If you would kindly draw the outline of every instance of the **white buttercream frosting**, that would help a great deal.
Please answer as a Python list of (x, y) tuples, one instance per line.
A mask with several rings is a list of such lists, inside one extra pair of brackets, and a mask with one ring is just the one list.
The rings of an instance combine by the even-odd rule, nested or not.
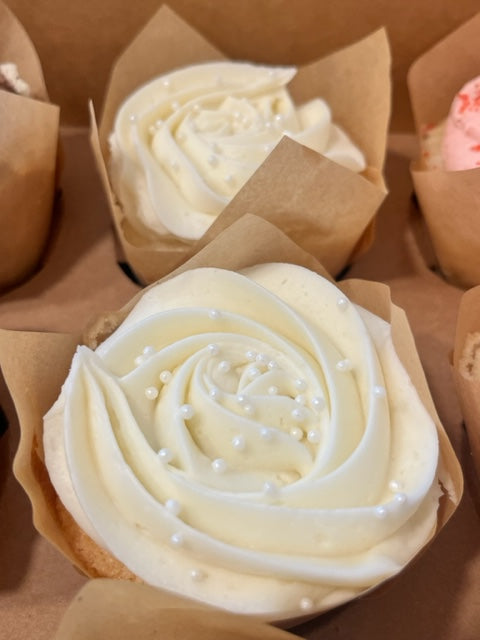
[(434, 532), (440, 488), (437, 480), (438, 444), (436, 428), (396, 354), (388, 323), (349, 301), (334, 284), (300, 266), (267, 263), (237, 273), (210, 267), (188, 271), (147, 290), (120, 327), (95, 350), (79, 346), (59, 399), (44, 419), (45, 460), (55, 489), (75, 520), (92, 538), (146, 582), (230, 610), (276, 619), (322, 610), (350, 598), (398, 572), (419, 550)]
[(111, 155), (109, 166), (112, 186), (126, 216), (134, 226), (145, 234), (156, 236), (173, 236), (188, 241), (200, 238), (234, 196), (261, 164), (280, 140), (285, 135), (356, 172), (364, 171), (366, 164), (363, 155), (341, 128), (334, 124), (328, 104), (319, 97), (297, 108), (293, 102), (286, 87), (297, 71), (292, 67), (269, 67), (237, 62), (214, 62), (187, 67), (160, 77), (143, 86), (126, 99), (118, 111), (110, 139)]

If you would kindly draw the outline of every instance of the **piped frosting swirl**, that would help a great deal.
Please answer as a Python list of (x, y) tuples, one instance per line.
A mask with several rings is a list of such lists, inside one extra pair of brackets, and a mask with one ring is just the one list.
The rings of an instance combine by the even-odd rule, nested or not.
[(237, 62), (213, 62), (187, 67), (157, 78), (139, 89), (126, 99), (118, 111), (110, 141), (111, 150), (110, 171), (113, 189), (127, 218), (136, 229), (148, 236), (173, 236), (189, 242), (200, 238), (234, 196), (257, 169), (280, 140), (284, 134), (356, 172), (364, 170), (366, 166), (363, 155), (340, 128), (333, 123), (330, 109), (324, 100), (317, 98), (297, 108), (293, 102), (286, 87), (297, 71), (292, 67), (269, 67)]
[(217, 269), (199, 269), (185, 272), (148, 290), (120, 327), (94, 351), (79, 346), (61, 395), (45, 418), (44, 437), (46, 461), (52, 481), (66, 508), (89, 535), (145, 581), (230, 610), (277, 619), (305, 613), (306, 609), (318, 611), (356, 595), (399, 571), (423, 545), (434, 529), (440, 489), (436, 480), (438, 453), (437, 431), (393, 349), (389, 324), (352, 303), (332, 283), (305, 269), (287, 264), (266, 264), (238, 273)]

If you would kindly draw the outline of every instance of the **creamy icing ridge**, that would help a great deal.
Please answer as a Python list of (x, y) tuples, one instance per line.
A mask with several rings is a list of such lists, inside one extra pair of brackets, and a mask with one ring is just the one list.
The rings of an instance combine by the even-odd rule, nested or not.
[(351, 302), (334, 284), (299, 266), (267, 263), (237, 273), (211, 267), (188, 271), (148, 289), (119, 328), (95, 350), (80, 345), (59, 398), (44, 419), (45, 457), (51, 480), (60, 498), (82, 529), (144, 581), (229, 610), (275, 619), (320, 611), (350, 598), (398, 572), (429, 539), (435, 528), (440, 487), (437, 479), (438, 445), (436, 429), (396, 354), (388, 323)]
[(352, 142), (344, 131), (334, 123), (327, 103), (319, 97), (299, 107), (293, 103), (286, 86), (296, 73), (295, 67), (269, 67), (240, 62), (211, 62), (184, 68), (159, 77), (140, 88), (127, 98), (118, 111), (110, 139), (111, 154), (109, 168), (113, 189), (127, 218), (136, 229), (151, 237), (172, 235), (188, 242), (200, 238), (234, 196), (262, 163), (284, 134), (358, 173), (367, 167), (363, 154)]

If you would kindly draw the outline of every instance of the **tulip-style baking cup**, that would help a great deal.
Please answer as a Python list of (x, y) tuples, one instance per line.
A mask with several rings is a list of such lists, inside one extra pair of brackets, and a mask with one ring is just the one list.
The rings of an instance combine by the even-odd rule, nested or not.
[[(33, 507), (34, 526), (85, 574), (92, 577), (108, 577), (135, 579), (125, 566), (97, 546), (77, 525), (62, 505), (51, 484), (44, 461), (43, 439), (43, 416), (56, 399), (68, 372), (74, 351), (80, 342), (94, 348), (113, 332), (144, 292), (140, 291), (120, 312), (103, 314), (91, 322), (82, 335), (0, 331), (0, 362), (5, 379), (15, 404), (21, 428), (21, 439), (14, 465), (15, 474), (29, 496)], [(435, 410), (404, 312), (391, 303), (388, 287), (379, 283), (352, 280), (342, 282), (340, 286), (348, 298), (381, 317), (391, 324), (395, 348), (437, 430), (440, 451), (438, 473), (442, 494), (440, 498), (436, 524), (429, 533), (427, 546), (446, 523), (458, 505), (463, 489), (463, 482), (459, 464)], [(246, 215), (222, 232), (188, 262), (166, 279), (197, 267), (219, 267), (235, 271), (263, 262), (287, 262), (300, 265), (325, 276), (325, 271), (313, 257), (295, 244), (275, 226), (256, 216)], [(311, 601), (305, 611), (310, 616), (358, 596), (373, 587), (336, 591), (334, 600), (324, 602), (316, 609)], [(295, 614), (290, 613), (290, 619), (298, 620), (298, 605)], [(288, 623), (289, 614), (285, 614), (281, 621)]]
[(106, 628), (115, 640), (130, 640), (134, 638), (172, 638), (177, 637), (183, 640), (205, 640), (227, 637), (231, 640), (299, 640), (298, 636), (264, 623), (190, 602), (143, 584), (120, 580), (98, 579), (87, 582), (73, 599), (63, 617), (53, 640), (83, 640), (87, 638), (103, 637)]
[(41, 66), (33, 45), (22, 26), (8, 8), (0, 1), (0, 64), (7, 63), (15, 64), (22, 79), (30, 87), (30, 98), (0, 88), (0, 223), (2, 231), (0, 235), (0, 290), (18, 283), (30, 275), (38, 264), (46, 245), (50, 228), (55, 194), (59, 120), (59, 107), (49, 103)]
[[(358, 174), (287, 138), (282, 140), (222, 212), (204, 236), (192, 244), (172, 237), (155, 241), (142, 236), (132, 225), (113, 191), (107, 169), (109, 162), (109, 138), (117, 111), (122, 103), (134, 90), (156, 77), (176, 69), (201, 62), (225, 60), (225, 56), (182, 20), (168, 6), (163, 6), (117, 60), (113, 68), (98, 129), (92, 107), (91, 116), (91, 138), (95, 156), (125, 259), (141, 281), (149, 284), (177, 267), (241, 215), (251, 213), (265, 218), (280, 228), (299, 245), (320, 259), (330, 273), (337, 274), (357, 256), (369, 247), (373, 239), (375, 214), (386, 194), (383, 171), (390, 106), (390, 53), (385, 31), (381, 29), (363, 40), (320, 60), (299, 68), (288, 89), (297, 106), (315, 97), (324, 98), (332, 110), (333, 118), (365, 155), (367, 167), (362, 174)], [(248, 41), (245, 41), (244, 59), (249, 60)]]
[[(419, 157), (410, 166), (416, 194), (431, 238), (438, 261), (445, 278), (458, 286), (466, 288), (480, 284), (480, 168), (458, 171), (448, 171), (441, 169), (429, 169), (426, 158), (421, 150)], [(477, 44), (480, 34), (480, 12), (424, 54), (413, 63), (408, 74), (408, 84), (420, 148), (422, 150), (422, 139), (432, 127), (436, 126), (447, 118), (454, 97), (464, 84), (480, 74), (480, 52)]]
[(474, 464), (480, 480), (480, 285), (465, 292), (462, 297), (458, 314), (452, 365), (453, 374), (461, 406), (469, 441)]

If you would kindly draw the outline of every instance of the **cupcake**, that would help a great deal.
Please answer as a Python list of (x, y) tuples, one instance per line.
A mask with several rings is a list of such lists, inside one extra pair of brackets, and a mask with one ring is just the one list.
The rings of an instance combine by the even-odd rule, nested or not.
[(284, 135), (357, 173), (367, 169), (363, 153), (353, 143), (345, 132), (332, 121), (331, 109), (319, 96), (296, 108), (287, 87), (298, 71), (294, 68), (268, 67), (239, 62), (210, 62), (191, 66), (162, 75), (138, 89), (122, 103), (116, 117), (110, 141), (110, 157), (109, 170), (113, 189), (129, 222), (146, 238), (179, 239), (187, 242), (200, 239), (219, 215), (272, 151)]
[(465, 84), (456, 95), (452, 103), (447, 119), (438, 125), (427, 129), (422, 139), (423, 155), (425, 162), (429, 169), (442, 169), (448, 171), (459, 171), (478, 168), (480, 164), (480, 75)]
[(479, 319), (480, 313), (480, 286), (472, 288), (463, 294), (459, 308), (455, 340), (455, 346), (452, 359), (452, 367), (454, 379), (458, 393), (469, 441), (473, 465), (476, 470), (478, 478), (480, 478), (480, 323)]
[(43, 447), (50, 480), (69, 518), (61, 516), (79, 565), (90, 575), (137, 579), (214, 607), (271, 620), (282, 620), (323, 611), (357, 596), (398, 573), (435, 534), (441, 489), (438, 431), (395, 351), (389, 323), (360, 307), (326, 278), (294, 264), (266, 263), (237, 272), (216, 268), (189, 269), (144, 291), (120, 325), (94, 349), (79, 345), (59, 397), (44, 418)]
[(443, 277), (457, 286), (465, 288), (480, 284), (480, 226), (478, 214), (480, 155), (480, 76), (480, 55), (476, 55), (480, 24), (480, 13), (453, 32), (416, 60), (409, 71), (408, 81), (411, 100), (419, 141), (420, 155), (412, 165), (411, 171), (417, 197)]
[(58, 107), (49, 103), (41, 67), (33, 45), (21, 25), (6, 6), (0, 2), (0, 32), (6, 36), (0, 40), (0, 111), (2, 115), (2, 125), (0, 129), (0, 161), (1, 171), (0, 196), (0, 221), (2, 232), (0, 239), (0, 291), (18, 284), (30, 276), (37, 267), (45, 249), (50, 228), (56, 185), (59, 115)]
[[(113, 68), (98, 129), (92, 110), (92, 144), (126, 263), (142, 283), (151, 283), (178, 267), (244, 214), (253, 213), (273, 223), (307, 251), (319, 259), (331, 273), (338, 274), (371, 245), (374, 228), (374, 216), (386, 193), (383, 169), (390, 104), (390, 56), (385, 32), (380, 30), (358, 42), (324, 58), (302, 66), (286, 66), (283, 60), (269, 67), (256, 64), (245, 41), (244, 62), (227, 61), (224, 55), (164, 5), (120, 56)], [(152, 59), (150, 43), (154, 42), (159, 54)]]
[(30, 87), (27, 82), (21, 78), (16, 64), (9, 62), (0, 63), (0, 90), (4, 90), (27, 97), (31, 97), (31, 92)]

